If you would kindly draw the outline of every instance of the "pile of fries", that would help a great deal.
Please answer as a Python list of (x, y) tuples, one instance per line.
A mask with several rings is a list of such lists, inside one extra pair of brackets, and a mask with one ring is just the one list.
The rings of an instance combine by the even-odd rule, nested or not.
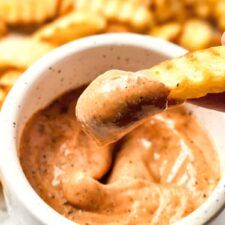
[(201, 49), (220, 44), (221, 31), (225, 30), (225, 0), (0, 0), (0, 108), (8, 92), (22, 73), (34, 62), (42, 56), (58, 46), (77, 39), (94, 34), (114, 32), (133, 32), (142, 34), (151, 35), (176, 43), (191, 51)]

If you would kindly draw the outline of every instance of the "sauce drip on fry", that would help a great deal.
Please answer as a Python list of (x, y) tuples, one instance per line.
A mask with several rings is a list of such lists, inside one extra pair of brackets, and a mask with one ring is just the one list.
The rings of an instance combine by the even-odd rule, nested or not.
[(136, 72), (137, 73), (115, 70), (111, 70), (96, 78), (85, 90), (79, 98), (76, 108), (76, 114), (78, 121), (80, 121), (85, 131), (92, 136), (95, 140), (101, 144), (108, 144), (116, 141), (142, 123), (149, 116), (162, 111), (167, 107), (168, 97), (170, 91), (165, 85), (155, 80), (144, 74)]

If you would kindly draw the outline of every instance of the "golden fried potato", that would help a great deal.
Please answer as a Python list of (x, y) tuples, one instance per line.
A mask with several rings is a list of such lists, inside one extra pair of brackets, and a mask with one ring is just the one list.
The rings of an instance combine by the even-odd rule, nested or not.
[(121, 23), (112, 23), (108, 24), (108, 25), (105, 31), (107, 33), (122, 32), (132, 32), (132, 29), (128, 26)]
[(131, 2), (127, 1), (128, 2), (124, 2), (116, 9), (114, 10), (117, 12), (114, 18), (109, 18), (111, 19), (120, 22), (128, 24), (136, 30), (143, 30), (153, 26), (155, 22), (153, 16), (153, 15), (150, 10), (148, 10), (145, 6), (133, 4)]
[(159, 22), (164, 22), (172, 18), (173, 16), (173, 10), (169, 7), (168, 6), (165, 1), (166, 0), (159, 1), (161, 0), (154, 0), (153, 3), (154, 8), (155, 12), (156, 18)]
[(59, 15), (63, 15), (67, 13), (73, 9), (74, 5), (74, 0), (60, 0), (59, 3), (58, 9), (58, 13)]
[(43, 27), (34, 34), (35, 39), (51, 43), (51, 44), (60, 45), (73, 40), (86, 36), (98, 33), (105, 29), (106, 27), (106, 22), (105, 18), (99, 15), (87, 12), (75, 12), (56, 20), (49, 24)]
[(182, 27), (181, 23), (177, 22), (169, 22), (159, 26), (157, 26), (150, 31), (149, 34), (154, 36), (160, 38), (164, 39), (168, 41), (175, 41), (178, 37), (181, 31)]
[(225, 28), (225, 0), (218, 0), (216, 5), (215, 8), (214, 15), (217, 23), (220, 29), (222, 29), (224, 32)]
[(5, 99), (5, 98), (10, 90), (16, 82), (19, 77), (23, 72), (22, 70), (17, 70), (9, 69), (11, 70), (7, 70), (1, 74), (0, 79), (0, 109), (2, 105)]
[(57, 11), (57, 6), (58, 2), (55, 0), (1, 0), (0, 3), (0, 17), (2, 17), (8, 24), (17, 25), (26, 24), (41, 23), (55, 16)]
[(1, 87), (0, 85), (0, 108), (1, 108), (3, 103), (6, 96), (6, 93)]
[(173, 99), (184, 100), (192, 98), (196, 98), (204, 96), (209, 93), (214, 93), (225, 92), (225, 46), (221, 46), (217, 47), (213, 47), (205, 50), (201, 50), (191, 53), (190, 53), (178, 58), (166, 61), (147, 70), (140, 71), (150, 76), (158, 81), (162, 83), (171, 90), (169, 97)]
[[(151, 5), (151, 1), (149, 0), (128, 0), (131, 2), (135, 4), (137, 4), (146, 6), (150, 6)], [(123, 1), (124, 0), (122, 0), (122, 1)]]
[(197, 1), (196, 6), (195, 4), (194, 10), (197, 15), (202, 18), (206, 18), (210, 16), (211, 10), (210, 5), (205, 2), (201, 2)]
[(12, 68), (10, 67), (26, 69), (27, 68), (34, 62), (41, 57), (53, 49), (54, 47), (48, 44), (29, 38), (5, 38), (0, 41), (0, 68)]
[[(74, 6), (77, 11), (87, 11), (97, 13), (102, 13), (103, 10), (102, 10), (106, 2), (105, 0), (97, 0), (93, 1), (87, 0), (74, 0)], [(115, 2), (113, 1), (108, 1), (111, 2)]]
[(4, 24), (3, 20), (0, 19), (0, 37), (5, 35), (7, 32), (7, 27), (5, 23)]
[(211, 25), (207, 22), (203, 20), (197, 19), (192, 19), (188, 21), (184, 24), (184, 26), (183, 31), (179, 39), (178, 43), (184, 47), (185, 48), (192, 51), (207, 48), (213, 45), (214, 43), (216, 33)]
[(101, 12), (105, 6), (104, 5), (109, 3), (110, 5), (111, 3), (113, 7), (114, 3), (116, 5), (121, 3), (128, 2), (132, 4), (146, 6), (150, 6), (151, 2), (152, 1), (146, 0), (73, 0), (74, 2), (75, 8), (78, 10), (85, 10), (97, 12)]
[(195, 0), (193, 3), (193, 10), (196, 15), (202, 18), (206, 19), (210, 18), (213, 14), (215, 7), (218, 1), (219, 0)]
[(147, 29), (153, 25), (155, 23), (154, 18), (152, 13), (148, 8), (144, 0), (142, 5), (140, 0), (115, 0), (111, 1), (107, 0), (97, 0), (93, 1), (85, 0), (75, 0), (75, 8), (78, 10), (84, 10), (89, 12), (93, 12), (104, 15), (107, 19), (114, 22), (123, 23), (127, 24), (137, 31)]
[(175, 19), (179, 21), (184, 21), (184, 19), (188, 17), (189, 12), (185, 7), (184, 1), (178, 0), (152, 0), (152, 4), (157, 21), (161, 22), (165, 22), (171, 19)]
[(14, 70), (8, 70), (10, 71), (6, 71), (2, 76), (1, 74), (0, 81), (0, 86), (3, 87), (7, 87), (11, 88), (16, 82), (17, 80), (23, 72), (24, 71)]

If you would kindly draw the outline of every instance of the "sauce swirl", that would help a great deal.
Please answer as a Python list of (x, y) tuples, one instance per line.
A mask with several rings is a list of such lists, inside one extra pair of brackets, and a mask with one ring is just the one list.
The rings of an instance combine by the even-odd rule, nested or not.
[(220, 177), (219, 163), (213, 146), (206, 133), (191, 114), (184, 108), (178, 107), (150, 117), (141, 125), (125, 136), (119, 142), (106, 146), (99, 146), (88, 136), (83, 132), (79, 123), (74, 117), (76, 101), (85, 88), (81, 88), (65, 94), (45, 108), (34, 115), (27, 124), (22, 135), (20, 150), (20, 160), (26, 176), (34, 189), (47, 203), (64, 216), (82, 225), (99, 225), (103, 224), (114, 225), (134, 225), (138, 224), (149, 225), (168, 225), (188, 215), (201, 205), (211, 193), (217, 184)]

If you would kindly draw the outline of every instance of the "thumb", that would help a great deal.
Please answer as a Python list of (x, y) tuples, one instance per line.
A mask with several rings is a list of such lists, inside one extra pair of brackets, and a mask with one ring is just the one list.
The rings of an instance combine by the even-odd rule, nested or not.
[(209, 94), (203, 97), (196, 99), (191, 99), (187, 101), (193, 104), (207, 108), (213, 109), (219, 111), (225, 112), (225, 92), (221, 93), (213, 94)]
[(225, 32), (224, 32), (221, 39), (222, 45), (225, 45)]

